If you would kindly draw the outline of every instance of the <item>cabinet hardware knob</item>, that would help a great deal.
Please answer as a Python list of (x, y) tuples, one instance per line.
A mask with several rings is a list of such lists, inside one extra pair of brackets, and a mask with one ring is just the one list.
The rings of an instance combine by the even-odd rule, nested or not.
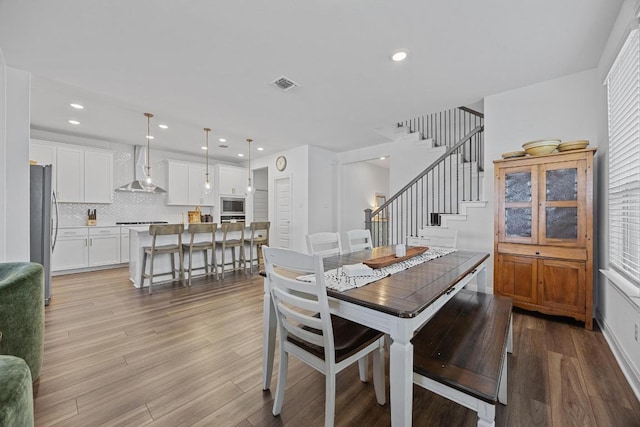
[(536, 255), (540, 255), (540, 252), (535, 252)]

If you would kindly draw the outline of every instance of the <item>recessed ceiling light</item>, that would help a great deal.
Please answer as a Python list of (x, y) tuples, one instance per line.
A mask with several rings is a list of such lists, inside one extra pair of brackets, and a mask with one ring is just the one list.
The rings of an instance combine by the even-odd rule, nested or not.
[(262, 151), (265, 149), (262, 147), (258, 147), (257, 149), (258, 151)]
[(151, 135), (147, 135), (146, 138), (150, 140), (153, 140), (154, 138), (155, 137)]
[(161, 124), (157, 126), (160, 128), (163, 129), (168, 129), (168, 126), (164, 124)]
[(79, 125), (80, 123), (79, 121), (75, 120), (68, 120), (69, 123), (75, 125)]
[(404, 50), (399, 50), (393, 53), (391, 57), (392, 60), (396, 62), (398, 62), (402, 61), (406, 59), (408, 55), (408, 51), (403, 49)]
[(387, 159), (386, 158), (385, 156), (382, 156), (378, 159), (383, 160)]
[(205, 146), (202, 146), (201, 149), (203, 150), (207, 150), (209, 149)]
[(224, 138), (219, 138), (219, 142), (222, 142), (223, 143), (228, 141)]
[(75, 103), (71, 103), (70, 106), (76, 109), (84, 109), (84, 106), (80, 104)]
[(243, 153), (239, 153), (238, 156), (240, 157), (244, 157), (244, 154)]

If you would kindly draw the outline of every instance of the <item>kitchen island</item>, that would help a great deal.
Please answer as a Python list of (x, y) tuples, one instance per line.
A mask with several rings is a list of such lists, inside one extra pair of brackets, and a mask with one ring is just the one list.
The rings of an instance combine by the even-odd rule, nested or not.
[[(129, 267), (129, 273), (130, 279), (136, 288), (142, 287), (140, 282), (142, 271), (143, 247), (152, 245), (152, 238), (149, 232), (149, 225), (145, 226), (133, 226), (129, 227), (129, 250), (130, 254)], [(154, 265), (154, 273), (171, 272), (171, 264), (169, 256), (164, 255), (156, 257)], [(156, 245), (176, 244), (176, 236), (157, 236)], [(194, 258), (192, 264), (193, 269), (204, 266), (204, 260), (201, 252), (194, 253)], [(183, 244), (189, 244), (191, 236), (187, 230), (189, 225), (185, 223), (185, 230), (182, 236), (182, 240)], [(194, 242), (199, 242), (209, 240), (209, 234), (199, 234), (194, 237)], [(185, 251), (184, 260), (185, 279), (188, 279), (188, 251)], [(220, 271), (220, 265), (222, 258), (220, 249), (216, 249), (216, 259), (218, 263), (218, 271)], [(229, 263), (232, 258), (231, 249), (227, 249), (225, 256), (225, 262)], [(222, 241), (223, 233), (219, 228), (214, 239), (218, 242)], [(229, 233), (228, 238), (232, 239), (240, 237), (239, 233)], [(249, 244), (245, 242), (245, 252), (247, 260), (249, 255)], [(250, 239), (250, 231), (248, 227), (245, 230), (245, 238)], [(160, 282), (168, 280), (167, 276), (156, 279)], [(203, 270), (198, 270), (194, 276), (202, 274)], [(148, 286), (148, 281), (145, 281), (144, 287)], [(176, 268), (180, 267), (176, 259)], [(239, 259), (239, 252), (235, 258)], [(147, 263), (147, 271), (149, 264), (149, 260)], [(212, 256), (209, 251), (208, 256)]]

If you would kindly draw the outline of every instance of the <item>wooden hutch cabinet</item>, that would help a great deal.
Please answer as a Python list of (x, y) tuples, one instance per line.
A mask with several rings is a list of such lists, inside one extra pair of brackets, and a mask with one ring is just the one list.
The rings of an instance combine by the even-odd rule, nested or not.
[(593, 158), (596, 150), (592, 148), (538, 156), (533, 156), (495, 161), (495, 200), (494, 279), (496, 293), (512, 297), (514, 305), (526, 309), (554, 315), (568, 316), (584, 322), (587, 329), (593, 329)]

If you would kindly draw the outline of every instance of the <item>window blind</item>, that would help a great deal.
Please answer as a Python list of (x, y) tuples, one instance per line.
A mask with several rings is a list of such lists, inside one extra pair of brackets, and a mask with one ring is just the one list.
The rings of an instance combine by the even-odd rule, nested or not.
[(640, 36), (636, 28), (629, 36), (618, 55), (607, 77), (609, 137), (609, 257), (610, 267), (619, 273), (636, 286), (640, 287)]

